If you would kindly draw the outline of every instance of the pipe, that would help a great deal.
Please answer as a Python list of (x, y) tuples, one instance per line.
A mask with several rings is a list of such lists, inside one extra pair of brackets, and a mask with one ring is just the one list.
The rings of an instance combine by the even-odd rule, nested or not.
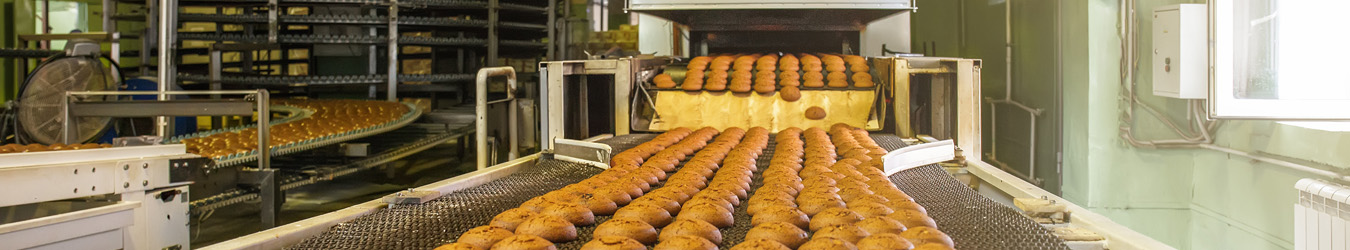
[[(173, 60), (174, 56), (173, 49), (175, 30), (176, 23), (175, 19), (177, 12), (175, 1), (171, 0), (161, 0), (158, 8), (159, 20), (157, 27), (158, 31), (157, 42), (159, 43), (157, 47), (158, 53), (157, 62), (158, 90), (157, 100), (162, 101), (166, 101), (170, 99), (170, 95), (167, 93), (174, 82), (175, 72)], [(162, 138), (168, 138), (173, 135), (173, 129), (170, 123), (170, 117), (164, 116), (156, 117), (156, 135)]]
[[(1036, 120), (1041, 115), (1042, 109), (1030, 107), (1024, 104), (1012, 99), (1013, 65), (1012, 9), (1011, 0), (1006, 0), (1004, 4), (1005, 6), (1005, 95), (1003, 99), (999, 100), (989, 98), (985, 98), (986, 102), (990, 103), (991, 108), (991, 119), (997, 118), (992, 111), (996, 108), (995, 104), (1008, 104), (1028, 112), (1030, 119), (1030, 146), (1028, 154), (1029, 164), (1029, 173), (1025, 179), (1038, 185), (1041, 185), (1039, 179), (1035, 178), (1036, 158)], [(990, 153), (988, 157), (994, 162), (998, 162), (996, 157), (997, 147), (997, 142), (990, 146)], [(997, 122), (991, 122), (991, 130), (995, 140), (997, 140)]]
[(1314, 174), (1329, 178), (1335, 179), (1344, 182), (1350, 182), (1350, 176), (1342, 175), (1335, 172), (1321, 169), (1277, 159), (1257, 155), (1247, 152), (1211, 144), (1201, 144), (1197, 147), (1217, 151), (1244, 157), (1282, 167)]
[(517, 86), (516, 74), (513, 68), (509, 67), (491, 67), (480, 69), (477, 75), (476, 83), (475, 128), (476, 151), (477, 170), (486, 169), (489, 165), (487, 140), (487, 132), (488, 128), (486, 119), (489, 102), (487, 99), (488, 78), (496, 76), (506, 76), (508, 85), (507, 92), (507, 99), (495, 100), (491, 103), (496, 103), (504, 101), (509, 101), (509, 117), (508, 132), (510, 134), (509, 151), (508, 158), (514, 160), (518, 155), (516, 137), (517, 124), (516, 111), (515, 90)]

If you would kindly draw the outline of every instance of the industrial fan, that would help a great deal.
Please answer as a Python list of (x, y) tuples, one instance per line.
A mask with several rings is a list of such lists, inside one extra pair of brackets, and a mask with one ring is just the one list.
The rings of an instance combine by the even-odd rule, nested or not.
[[(122, 80), (115, 63), (108, 65), (103, 62), (99, 44), (91, 41), (83, 40), (72, 40), (67, 43), (63, 53), (46, 59), (33, 70), (20, 87), (19, 94), (13, 109), (14, 121), (16, 125), (15, 137), (17, 142), (46, 144), (65, 143), (63, 126), (65, 115), (66, 91), (106, 91), (117, 90)], [(75, 142), (89, 142), (102, 135), (110, 126), (112, 118), (106, 117), (79, 117), (76, 123), (78, 136), (73, 138)], [(81, 101), (110, 100), (115, 97), (92, 97)]]

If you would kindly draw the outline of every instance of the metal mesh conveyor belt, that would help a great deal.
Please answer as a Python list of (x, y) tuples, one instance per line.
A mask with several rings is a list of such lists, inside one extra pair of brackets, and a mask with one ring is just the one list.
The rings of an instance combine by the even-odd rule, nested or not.
[[(459, 191), (423, 204), (397, 206), (381, 210), (335, 226), (328, 231), (290, 247), (290, 249), (431, 249), (454, 240), (462, 233), (474, 227), (485, 225), (498, 213), (510, 209), (531, 198), (579, 181), (600, 172), (597, 168), (556, 160), (541, 160), (535, 165), (522, 168), (519, 172), (483, 185)], [(1067, 249), (1061, 240), (1015, 210), (985, 198), (952, 177), (939, 166), (932, 165), (900, 172), (891, 177), (899, 187), (927, 209), (942, 231), (950, 235), (957, 244), (957, 249)], [(747, 206), (736, 207), (734, 226), (722, 230), (724, 239), (721, 249), (728, 249), (743, 240), (745, 232), (750, 229), (750, 217), (745, 210)], [(599, 141), (611, 146), (617, 152), (626, 150), (650, 139), (656, 135), (626, 135)], [(595, 226), (578, 227), (579, 240), (556, 245), (560, 249), (578, 249), (589, 240)], [(890, 135), (872, 135), (882, 147), (892, 150), (903, 147), (904, 143), (897, 137)], [(775, 143), (771, 140), (758, 162), (760, 170), (766, 168), (772, 156)], [(763, 183), (757, 174), (752, 183), (752, 189), (756, 189)], [(597, 216), (597, 225), (607, 220), (611, 216)]]

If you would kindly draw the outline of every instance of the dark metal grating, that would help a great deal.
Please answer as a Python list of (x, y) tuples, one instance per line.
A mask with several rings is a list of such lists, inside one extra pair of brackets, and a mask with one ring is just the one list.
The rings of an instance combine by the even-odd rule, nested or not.
[[(399, 206), (384, 209), (335, 226), (328, 231), (290, 247), (290, 249), (431, 249), (454, 240), (462, 233), (474, 227), (485, 225), (498, 213), (517, 206), (528, 199), (579, 181), (600, 172), (597, 168), (566, 162), (546, 159), (533, 166), (523, 167), (519, 172), (483, 185), (453, 193), (424, 204)], [(957, 249), (1067, 249), (1061, 240), (1015, 210), (981, 196), (952, 177), (939, 166), (931, 165), (901, 172), (890, 177), (900, 188), (916, 199), (938, 223), (940, 229), (950, 235), (957, 244)], [(750, 218), (744, 205), (736, 208), (734, 226), (722, 230), (724, 239), (721, 249), (728, 249), (743, 240), (745, 232), (750, 229)], [(600, 141), (613, 147), (616, 153), (651, 139), (655, 134), (620, 136)], [(591, 239), (590, 235), (595, 226), (578, 227), (579, 240), (557, 244), (559, 249), (578, 249)], [(892, 150), (906, 145), (897, 137), (890, 135), (872, 135), (882, 147)], [(758, 162), (760, 170), (766, 168), (773, 154), (774, 143), (772, 139)], [(762, 185), (761, 178), (757, 174), (752, 183), (752, 191)], [(611, 216), (597, 216), (597, 224), (607, 221)]]

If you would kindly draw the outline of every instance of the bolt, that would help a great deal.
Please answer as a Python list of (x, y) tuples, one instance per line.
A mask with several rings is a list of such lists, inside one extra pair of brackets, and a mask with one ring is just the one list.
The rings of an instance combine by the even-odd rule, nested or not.
[(78, 169), (75, 169), (74, 172), (74, 174), (78, 174)]
[(143, 169), (148, 169), (148, 163), (143, 163)]
[(144, 181), (143, 182), (143, 186), (148, 186), (149, 182), (148, 184), (148, 180)]
[(124, 165), (124, 170), (129, 170), (129, 165)]
[(78, 188), (75, 188), (73, 191), (73, 193), (78, 193)]
[(97, 168), (91, 168), (91, 173), (96, 172)]
[(129, 188), (130, 185), (129, 182), (124, 182), (124, 188)]
[(97, 186), (96, 188), (96, 186), (92, 186), (91, 189), (91, 191), (96, 191)]

